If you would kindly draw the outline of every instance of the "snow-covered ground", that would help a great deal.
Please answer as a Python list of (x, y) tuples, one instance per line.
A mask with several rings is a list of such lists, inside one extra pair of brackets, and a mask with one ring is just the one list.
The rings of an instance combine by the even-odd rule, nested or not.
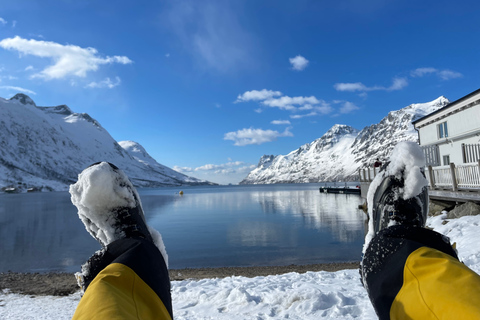
[[(345, 319), (377, 319), (366, 293), (361, 285), (358, 270), (344, 270), (336, 272), (309, 272), (305, 274), (292, 273), (281, 275), (254, 278), (232, 277), (221, 279), (206, 279), (197, 281), (189, 280), (172, 282), (174, 317), (178, 319), (318, 319), (326, 318)], [(2, 292), (0, 296), (0, 319), (70, 319), (80, 298), (79, 293), (64, 297), (35, 297)], [(443, 225), (446, 215), (429, 218), (427, 225), (437, 231), (451, 238), (452, 242), (456, 242), (460, 259), (475, 272), (480, 273), (480, 216), (470, 216), (449, 220), (447, 224)]]

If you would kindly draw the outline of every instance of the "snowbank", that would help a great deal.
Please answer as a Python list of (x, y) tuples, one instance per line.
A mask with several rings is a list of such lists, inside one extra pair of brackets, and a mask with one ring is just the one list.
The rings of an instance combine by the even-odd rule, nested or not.
[[(377, 319), (366, 293), (361, 285), (358, 270), (344, 270), (336, 272), (308, 272), (304, 274), (292, 273), (281, 275), (251, 278), (239, 277), (230, 277), (222, 279), (213, 279), (177, 281), (172, 282), (173, 309), (175, 319), (278, 319), (282, 318), (297, 319)], [(78, 293), (65, 297), (34, 297), (3, 293), (0, 296), (0, 319), (10, 320), (15, 319), (70, 319), (80, 298)], [(451, 238), (452, 242), (456, 242), (460, 259), (475, 272), (480, 273), (480, 247), (476, 244), (480, 243), (480, 216), (470, 216), (448, 220), (445, 215), (429, 218), (426, 225)]]

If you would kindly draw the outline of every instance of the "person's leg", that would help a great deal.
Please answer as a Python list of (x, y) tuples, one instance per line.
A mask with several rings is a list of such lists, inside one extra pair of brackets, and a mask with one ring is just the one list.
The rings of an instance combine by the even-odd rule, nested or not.
[(369, 216), (369, 233), (366, 238), (365, 250), (360, 269), (363, 283), (376, 312), (380, 319), (476, 319), (480, 317), (480, 276), (461, 263), (448, 238), (436, 232), (424, 228), (428, 209), (427, 205), (428, 197), (425, 179), (420, 170), (423, 164), (421, 150), (413, 143), (401, 143), (394, 150), (391, 160), (372, 183), (368, 196)]
[(160, 234), (146, 225), (138, 193), (124, 173), (112, 164), (101, 162), (93, 165), (83, 171), (79, 176), (78, 182), (70, 187), (73, 204), (78, 208), (78, 213), (88, 232), (99, 241), (103, 248), (92, 256), (82, 267), (82, 272), (77, 274), (78, 281), (85, 293), (78, 306), (73, 319), (172, 319), (172, 306), (166, 253)]

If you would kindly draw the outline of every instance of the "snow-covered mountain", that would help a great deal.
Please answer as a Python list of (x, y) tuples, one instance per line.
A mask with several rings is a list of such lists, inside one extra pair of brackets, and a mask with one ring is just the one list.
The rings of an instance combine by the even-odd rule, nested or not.
[(358, 170), (372, 165), (376, 158), (383, 160), (387, 159), (393, 148), (400, 141), (418, 141), (418, 135), (411, 122), (432, 112), (448, 104), (449, 100), (442, 96), (430, 102), (410, 105), (397, 111), (392, 111), (377, 124), (366, 127), (360, 131), (346, 125), (335, 125), (320, 138), (310, 143), (304, 145), (286, 155), (263, 155), (257, 165), (240, 184), (304, 183), (330, 181), (353, 181), (358, 180)]
[(101, 161), (110, 161), (126, 172), (135, 185), (141, 187), (149, 187), (183, 185), (210, 184), (209, 182), (184, 175), (160, 164), (150, 157), (143, 147), (137, 143), (130, 141), (116, 142), (104, 128), (95, 120), (85, 113), (74, 113), (65, 105), (53, 107), (37, 107), (31, 98), (23, 94), (18, 94), (9, 100), (0, 98), (0, 188), (13, 187), (21, 189), (32, 188), (47, 190), (66, 190), (68, 185), (75, 182), (79, 173), (90, 164)]

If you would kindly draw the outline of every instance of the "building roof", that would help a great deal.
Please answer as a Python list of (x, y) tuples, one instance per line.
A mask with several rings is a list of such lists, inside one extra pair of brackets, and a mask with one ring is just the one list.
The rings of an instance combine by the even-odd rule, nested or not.
[(480, 93), (480, 89), (477, 89), (477, 90), (466, 95), (461, 98), (460, 98), (437, 110), (431, 113), (412, 122), (414, 125), (417, 123), (445, 110), (450, 108), (460, 103), (465, 100), (469, 99), (471, 97)]

